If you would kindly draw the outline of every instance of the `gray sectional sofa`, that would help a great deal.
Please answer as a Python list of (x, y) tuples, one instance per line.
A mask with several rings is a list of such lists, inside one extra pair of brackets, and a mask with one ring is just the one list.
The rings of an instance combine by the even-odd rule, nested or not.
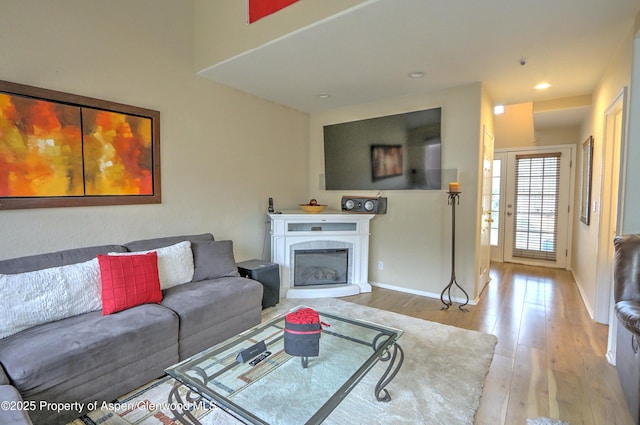
[(211, 233), (136, 241), (121, 245), (108, 245), (82, 248), (0, 261), (0, 274), (10, 275), (83, 262), (93, 259), (97, 254), (145, 251), (165, 247), (184, 241), (190, 241), (194, 264), (193, 281), (162, 290), (163, 298), (161, 304), (144, 304), (104, 316), (101, 311), (94, 311), (34, 326), (0, 339), (0, 401), (25, 400), (28, 408), (26, 412), (13, 409), (0, 409), (0, 424), (29, 423), (29, 418), (36, 424), (60, 424), (79, 416), (78, 412), (40, 409), (41, 402), (77, 402), (110, 401), (164, 374), (164, 369), (202, 350), (260, 323), (263, 286), (259, 282), (238, 276), (230, 241), (215, 241)]

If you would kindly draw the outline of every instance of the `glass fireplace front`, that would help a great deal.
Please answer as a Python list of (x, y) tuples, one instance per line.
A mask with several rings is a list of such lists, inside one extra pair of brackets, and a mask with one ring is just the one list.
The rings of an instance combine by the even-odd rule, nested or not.
[(305, 249), (303, 250), (295, 250), (294, 255), (294, 287), (318, 285), (341, 284), (348, 284), (348, 249)]

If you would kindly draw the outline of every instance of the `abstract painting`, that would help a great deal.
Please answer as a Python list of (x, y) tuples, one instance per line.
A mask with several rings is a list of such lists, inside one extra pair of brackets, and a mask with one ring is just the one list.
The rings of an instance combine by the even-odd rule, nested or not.
[(159, 134), (159, 112), (110, 102), (0, 81), (0, 209), (150, 203), (160, 203)]
[(84, 192), (83, 186), (82, 139), (80, 123), (80, 108), (72, 106), (3, 93), (0, 93), (0, 197), (66, 196), (82, 196)]
[(85, 192), (89, 195), (153, 195), (152, 164), (152, 130), (150, 118), (130, 116), (125, 114), (84, 108), (82, 116), (83, 131)]

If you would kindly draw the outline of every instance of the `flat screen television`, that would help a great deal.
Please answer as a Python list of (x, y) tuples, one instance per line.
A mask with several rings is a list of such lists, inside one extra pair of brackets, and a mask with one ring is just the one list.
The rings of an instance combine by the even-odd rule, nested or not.
[(329, 125), (324, 126), (324, 170), (326, 190), (440, 190), (442, 182), (441, 167), (441, 107), (431, 109)]

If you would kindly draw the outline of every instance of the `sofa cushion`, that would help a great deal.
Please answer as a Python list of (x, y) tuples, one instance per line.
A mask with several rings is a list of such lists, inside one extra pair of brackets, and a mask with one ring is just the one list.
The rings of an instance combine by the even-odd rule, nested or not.
[(104, 315), (110, 314), (143, 304), (150, 303), (159, 303), (162, 299), (158, 270), (158, 256), (156, 252), (151, 252), (144, 254), (120, 256), (102, 255), (97, 256), (100, 266), (100, 273), (102, 285), (102, 311)]
[[(194, 282), (165, 290), (162, 305), (172, 310), (179, 316), (180, 322), (179, 338), (180, 344), (180, 355), (181, 359), (196, 353), (189, 347), (184, 346), (183, 341), (216, 325), (243, 315), (248, 312), (256, 313), (256, 318), (259, 324), (263, 287), (259, 282), (241, 277), (227, 277), (217, 279)], [(216, 344), (231, 335), (218, 335), (221, 339), (217, 339), (199, 341), (200, 349)], [(246, 329), (258, 323), (248, 323), (241, 329), (233, 329), (234, 334)]]
[(0, 339), (34, 326), (84, 313), (102, 309), (98, 261), (94, 259), (86, 262), (15, 274), (0, 274)]
[(239, 273), (236, 264), (233, 251), (233, 242), (229, 240), (223, 241), (196, 241), (191, 244), (195, 267), (193, 278), (193, 282), (210, 279), (214, 279), (224, 277), (238, 277)]
[(104, 245), (90, 247), (73, 249), (41, 254), (0, 261), (0, 273), (5, 274), (14, 274), (55, 267), (84, 262), (94, 259), (99, 254), (105, 254), (111, 252), (127, 252), (126, 248), (120, 245)]
[[(0, 408), (0, 423), (8, 425), (31, 425), (32, 423), (26, 410), (13, 408)], [(0, 401), (19, 402), (23, 400), (17, 390), (13, 386), (5, 385), (0, 385)]]
[(152, 252), (156, 252), (158, 256), (158, 270), (160, 281), (161, 289), (165, 289), (192, 281), (194, 273), (194, 259), (191, 247), (191, 242), (184, 241), (179, 243), (165, 247), (150, 250), (129, 252), (125, 253), (110, 253), (110, 255), (133, 255)]
[[(75, 380), (79, 377), (86, 381), (103, 376), (137, 362), (139, 359), (152, 358), (155, 354), (175, 345), (177, 354), (178, 317), (171, 311), (156, 304), (145, 304), (104, 317), (100, 312), (94, 312), (34, 327), (4, 339), (0, 345), (0, 361), (13, 385), (22, 393), (25, 399), (40, 395), (57, 386), (65, 387), (64, 383)], [(129, 374), (134, 374), (137, 370), (130, 370)]]
[(206, 234), (189, 235), (175, 236), (158, 238), (134, 241), (124, 244), (125, 248), (130, 251), (139, 251), (150, 250), (165, 247), (176, 244), (183, 241), (188, 241), (192, 242), (197, 241), (211, 241), (215, 239), (211, 233), (204, 233)]

